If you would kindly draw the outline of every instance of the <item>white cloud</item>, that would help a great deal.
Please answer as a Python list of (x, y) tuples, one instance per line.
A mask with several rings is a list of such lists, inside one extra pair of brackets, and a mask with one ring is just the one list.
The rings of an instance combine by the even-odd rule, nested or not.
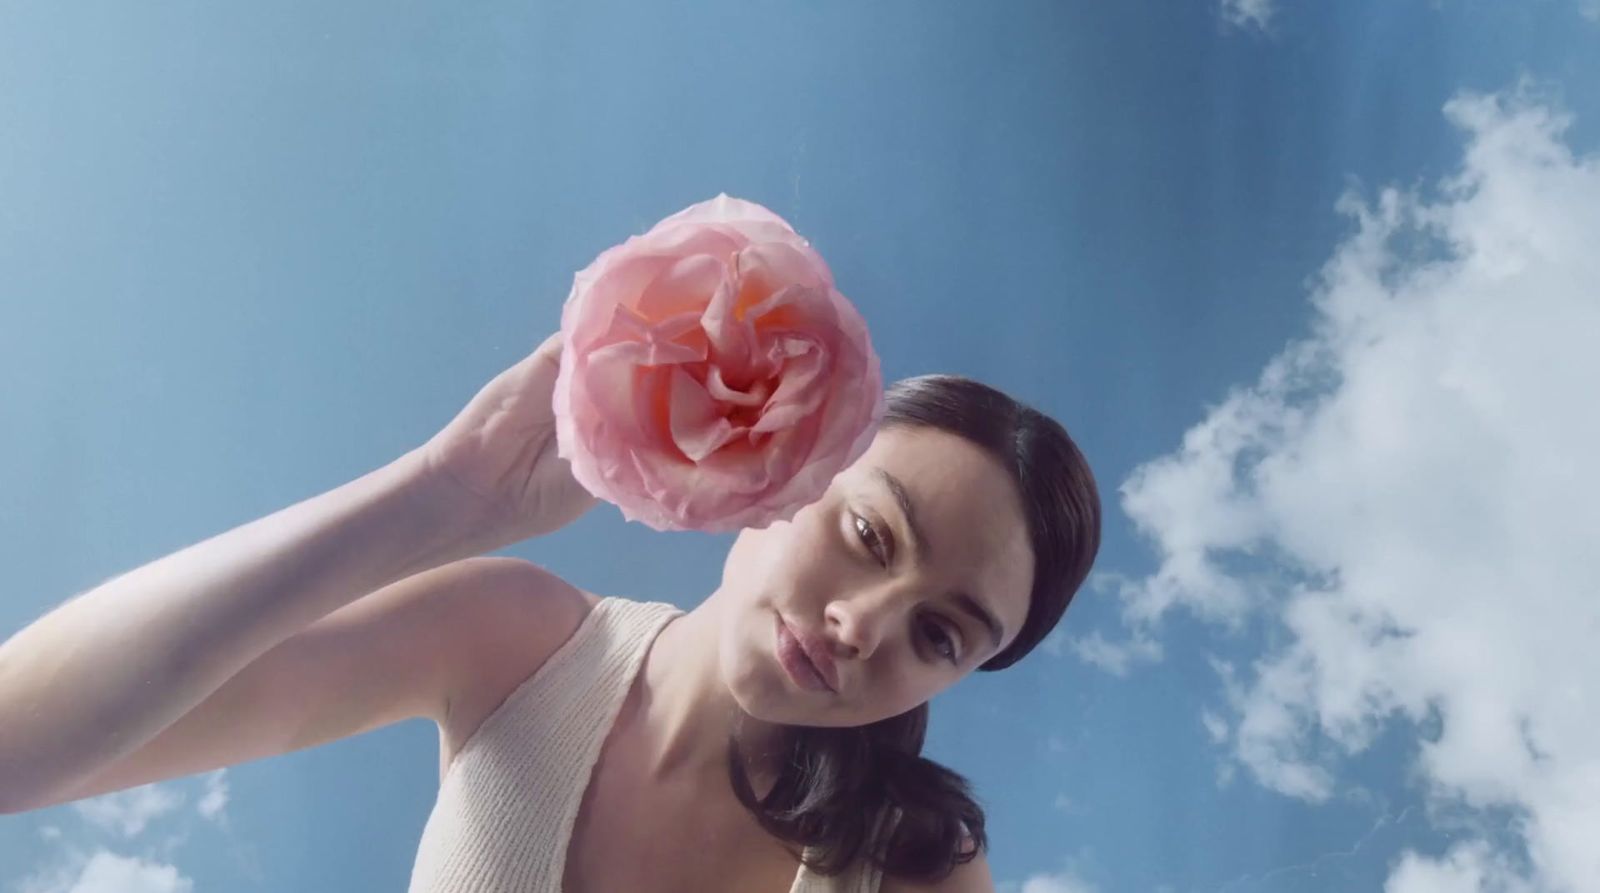
[[(1456, 893), (1460, 891), (1493, 890), (1508, 893), (1534, 893), (1547, 889), (1530, 883), (1513, 869), (1505, 855), (1497, 853), (1479, 840), (1454, 848), (1442, 858), (1437, 860), (1420, 857), (1414, 853), (1405, 853), (1385, 886), (1385, 893)], [(1578, 890), (1593, 888), (1576, 886), (1569, 889)]]
[(1592, 22), (1600, 23), (1600, 0), (1580, 0), (1580, 14), (1585, 18)]
[[(1099, 888), (1086, 878), (1090, 876), (1104, 876), (1104, 868), (1087, 848), (1081, 848), (1075, 852), (1067, 855), (1059, 862), (1055, 871), (1038, 872), (1021, 881), (1003, 881), (996, 884), (997, 893), (1098, 893)], [(1058, 805), (1067, 798), (1059, 797)]]
[(192, 893), (194, 882), (183, 875), (172, 865), (121, 856), (106, 850), (99, 850), (73, 867), (39, 874), (23, 880), (17, 888), (18, 893)]
[(74, 803), (72, 807), (80, 816), (103, 829), (129, 837), (139, 835), (149, 822), (181, 806), (184, 798), (159, 784), (148, 784), (142, 786), (103, 795)]
[(1069, 647), (1080, 659), (1114, 675), (1125, 676), (1133, 666), (1139, 663), (1152, 663), (1160, 660), (1163, 652), (1160, 643), (1153, 639), (1141, 637), (1136, 633), (1134, 638), (1122, 643), (1108, 641), (1099, 631), (1093, 631), (1086, 636), (1069, 641)]
[(225, 776), (227, 769), (219, 769), (204, 775), (205, 790), (197, 805), (197, 811), (206, 818), (218, 821), (225, 819), (222, 813), (228, 802), (228, 789)]
[(1095, 888), (1086, 882), (1068, 873), (1049, 875), (1036, 875), (1022, 882), (1019, 893), (1094, 893)]
[[(1511, 827), (1527, 847), (1526, 865), (1471, 834), (1437, 859), (1409, 853), (1394, 867), (1386, 892), (1600, 888), (1600, 667), (1600, 565), (1590, 557), (1600, 521), (1600, 413), (1595, 407), (1600, 355), (1600, 158), (1574, 157), (1561, 140), (1570, 120), (1526, 85), (1502, 95), (1461, 94), (1443, 112), (1468, 138), (1462, 167), (1432, 198), (1386, 188), (1371, 206), (1348, 193), (1337, 206), (1357, 224), (1315, 283), (1313, 333), (1272, 359), (1254, 385), (1234, 391), (1185, 435), (1181, 449), (1139, 468), (1121, 488), (1123, 509), (1160, 552), (1161, 566), (1148, 578), (1121, 582), (1119, 596), (1136, 641), (1174, 608), (1235, 630), (1256, 612), (1276, 618), (1289, 635), (1245, 670), (1215, 660), (1233, 726), (1213, 710), (1202, 718), (1214, 741), (1231, 740), (1237, 763), (1264, 786), (1317, 803), (1335, 795), (1340, 783), (1327, 744), (1354, 755), (1395, 719), (1436, 727), (1437, 735), (1418, 736), (1416, 774), (1435, 820), (1501, 806), (1527, 818)], [(1081, 656), (1115, 668), (1116, 647), (1089, 643)]]
[(1067, 640), (1065, 634), (1059, 629), (1055, 629), (1039, 644), (1043, 651), (1052, 656), (1061, 656), (1065, 649)]
[[(172, 783), (154, 783), (72, 803), (71, 810), (87, 824), (129, 840), (145, 835), (141, 858), (127, 857), (99, 847), (83, 848), (84, 827), (68, 834), (54, 824), (38, 828), (39, 837), (53, 845), (51, 853), (27, 875), (3, 887), (12, 893), (189, 893), (194, 883), (167, 861), (189, 841), (192, 822), (170, 823), (158, 840), (147, 840), (153, 821), (176, 811), (187, 799), (172, 790)], [(228, 793), (225, 768), (201, 776), (204, 788), (195, 809), (204, 818), (225, 824)], [(188, 818), (180, 813), (174, 819)]]
[(1265, 29), (1269, 23), (1274, 11), (1273, 0), (1220, 0), (1220, 12), (1225, 22), (1238, 27), (1253, 27)]

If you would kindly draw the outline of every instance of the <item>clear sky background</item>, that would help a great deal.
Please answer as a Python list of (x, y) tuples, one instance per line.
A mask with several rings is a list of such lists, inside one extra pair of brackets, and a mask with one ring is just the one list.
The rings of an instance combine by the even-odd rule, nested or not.
[[(25, 4), (0, 1), (0, 629), (7, 636), (67, 597), (150, 560), (348, 481), (422, 443), (487, 381), (555, 330), (572, 275), (602, 250), (719, 191), (768, 205), (813, 242), (868, 322), (888, 380), (938, 370), (978, 377), (1059, 418), (1092, 461), (1106, 504), (1105, 540), (1094, 574), (1046, 645), (1012, 669), (967, 679), (935, 701), (928, 753), (971, 778), (989, 811), (993, 873), (1005, 893), (1600, 891), (1600, 574), (1590, 552), (1600, 521), (1600, 359), (1600, 5), (1592, 0), (960, 2)], [(323, 747), (0, 820), (0, 889), (9, 893), (403, 890), (438, 780), (435, 728), (417, 719)], [(654, 532), (603, 504), (565, 531), (507, 549), (594, 591), (692, 606), (713, 589), (732, 536)]]

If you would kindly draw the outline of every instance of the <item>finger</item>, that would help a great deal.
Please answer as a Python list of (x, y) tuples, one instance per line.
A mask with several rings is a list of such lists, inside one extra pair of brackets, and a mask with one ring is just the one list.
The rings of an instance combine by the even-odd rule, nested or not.
[(531, 368), (547, 360), (554, 366), (559, 367), (561, 361), (562, 345), (561, 334), (558, 332), (551, 335), (539, 344), (536, 348), (516, 364), (518, 368)]
[(533, 353), (549, 356), (553, 358), (559, 359), (563, 344), (561, 332), (559, 330), (546, 338), (536, 349)]

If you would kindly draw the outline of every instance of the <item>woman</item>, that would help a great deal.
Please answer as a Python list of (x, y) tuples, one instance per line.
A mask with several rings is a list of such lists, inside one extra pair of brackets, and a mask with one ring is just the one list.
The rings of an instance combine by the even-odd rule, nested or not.
[(1057, 423), (972, 380), (929, 375), (893, 385), (884, 422), (869, 450), (791, 521), (739, 534), (717, 590), (692, 611), (585, 593), (523, 561), (470, 557), (564, 526), (595, 504), (556, 454), (551, 399), (562, 342), (558, 334), (492, 381), (429, 443), (363, 478), (127, 573), (59, 607), (0, 646), (0, 714), (30, 718), (0, 729), (0, 806), (13, 813), (327, 742), (415, 715), (440, 724), (442, 789), (418, 852), (411, 890), (948, 890), (989, 890), (983, 815), (959, 776), (919, 756), (930, 697), (975, 669), (999, 670), (1021, 658), (1051, 631), (1088, 572), (1100, 543), (1100, 499), (1085, 460)]

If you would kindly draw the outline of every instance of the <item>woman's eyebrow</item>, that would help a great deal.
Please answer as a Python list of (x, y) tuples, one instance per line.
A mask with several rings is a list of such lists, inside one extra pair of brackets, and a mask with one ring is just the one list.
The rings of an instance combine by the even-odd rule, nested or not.
[[(931, 547), (918, 521), (914, 503), (907, 489), (899, 479), (882, 467), (873, 466), (874, 476), (890, 490), (899, 506), (907, 528), (915, 562), (920, 566), (931, 560)], [(992, 641), (992, 647), (997, 648), (1004, 639), (1004, 627), (992, 612), (985, 607), (983, 603), (968, 593), (958, 591), (950, 594), (958, 608), (980, 622), (987, 631)]]

